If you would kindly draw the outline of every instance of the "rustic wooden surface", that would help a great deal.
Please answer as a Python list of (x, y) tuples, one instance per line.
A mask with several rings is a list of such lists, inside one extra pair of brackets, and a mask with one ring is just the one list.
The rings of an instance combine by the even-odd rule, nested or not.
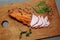
[[(34, 29), (30, 28), (32, 29), (32, 35), (31, 33), (30, 37), (26, 37), (24, 34), (21, 39), (19, 39), (19, 33), (20, 33), (19, 29), (22, 29), (20, 30), (25, 31), (31, 29), (25, 25), (24, 25), (21, 23), (15, 20), (10, 17), (9, 17), (8, 13), (9, 15), (8, 10), (10, 9), (20, 7), (26, 7), (28, 5), (34, 6), (34, 5), (40, 1), (41, 0), (34, 0), (36, 1), (33, 0), (29, 2), (24, 2), (20, 3), (12, 4), (0, 6), (0, 40), (31, 40), (39, 39), (48, 37), (60, 35), (60, 20), (56, 6), (54, 0), (47, 0), (46, 2), (50, 5), (51, 5), (53, 12), (54, 15), (50, 18), (52, 18), (50, 26), (46, 28)], [(3, 20), (7, 20), (9, 23), (7, 27), (6, 28), (2, 27), (2, 24), (1, 26), (2, 21), (5, 21)]]

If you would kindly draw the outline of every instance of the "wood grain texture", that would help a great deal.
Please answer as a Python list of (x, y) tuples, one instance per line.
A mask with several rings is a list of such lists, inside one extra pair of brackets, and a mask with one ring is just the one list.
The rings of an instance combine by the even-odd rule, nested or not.
[[(9, 17), (8, 13), (9, 15), (8, 10), (11, 9), (22, 7), (22, 8), (27, 6), (28, 5), (34, 6), (34, 5), (40, 1), (42, 0), (33, 0), (29, 2), (26, 2), (18, 3), (14, 4), (4, 5), (0, 7), (0, 40), (32, 40), (38, 39), (41, 38), (39, 39), (44, 38), (54, 36), (60, 35), (60, 20), (57, 9), (55, 3), (55, 1), (53, 0), (46, 0), (46, 3), (50, 6), (51, 6), (53, 13), (54, 15), (50, 18), (52, 18), (50, 26), (46, 28), (34, 29), (31, 28), (32, 30), (32, 35), (31, 33), (30, 37), (26, 37), (24, 34), (23, 37), (20, 39), (19, 38), (19, 33), (20, 33), (19, 29), (23, 30), (21, 31), (26, 31), (27, 29), (27, 32), (30, 28), (26, 26), (27, 25), (24, 25), (21, 23), (15, 20), (10, 17)], [(5, 20), (7, 20), (9, 23), (8, 27), (4, 28), (5, 27), (2, 27), (1, 23), (3, 23), (1, 22)]]

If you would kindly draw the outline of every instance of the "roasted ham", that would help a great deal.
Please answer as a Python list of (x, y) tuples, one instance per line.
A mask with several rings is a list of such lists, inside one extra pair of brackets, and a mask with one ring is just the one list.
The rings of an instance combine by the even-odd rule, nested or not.
[(48, 19), (48, 16), (46, 16), (38, 15), (38, 16), (33, 13), (31, 13), (31, 14), (26, 12), (22, 9), (15, 9), (13, 10), (9, 10), (9, 15), (14, 18), (21, 22), (23, 22), (23, 24), (25, 24), (34, 28), (41, 27), (45, 27), (49, 26), (50, 23)]

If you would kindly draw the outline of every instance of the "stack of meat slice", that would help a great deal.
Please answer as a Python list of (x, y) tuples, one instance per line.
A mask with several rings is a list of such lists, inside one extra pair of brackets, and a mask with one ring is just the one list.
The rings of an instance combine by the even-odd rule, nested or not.
[(34, 28), (41, 27), (45, 27), (49, 26), (50, 23), (48, 19), (48, 17), (47, 15), (44, 19), (43, 16), (37, 16), (33, 14), (32, 13), (32, 18), (30, 24), (31, 27), (36, 27)]

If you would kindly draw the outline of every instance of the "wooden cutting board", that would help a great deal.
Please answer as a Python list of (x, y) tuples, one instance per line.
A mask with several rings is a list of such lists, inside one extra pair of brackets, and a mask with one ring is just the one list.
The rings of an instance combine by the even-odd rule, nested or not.
[[(32, 31), (32, 34), (28, 37), (24, 36), (26, 35), (24, 34), (21, 39), (19, 39), (19, 35), (20, 31), (19, 29), (21, 29), (23, 31), (28, 31), (30, 28), (26, 26), (27, 25), (24, 25), (21, 23), (15, 20), (10, 17), (9, 17), (8, 13), (9, 15), (8, 10), (16, 8), (23, 7), (21, 8), (28, 6), (29, 5), (33, 6), (37, 3), (41, 1), (42, 0), (33, 0), (28, 2), (23, 2), (12, 4), (4, 5), (0, 6), (0, 40), (33, 40), (38, 39), (45, 38), (49, 37), (56, 36), (60, 35), (60, 20), (57, 9), (55, 4), (55, 0), (46, 0), (46, 2), (50, 5), (51, 5), (53, 12), (54, 16), (52, 16), (52, 20), (50, 26), (45, 28), (36, 29), (32, 29), (31, 27)], [(3, 21), (8, 21), (8, 26), (7, 27), (3, 27), (2, 24)]]

